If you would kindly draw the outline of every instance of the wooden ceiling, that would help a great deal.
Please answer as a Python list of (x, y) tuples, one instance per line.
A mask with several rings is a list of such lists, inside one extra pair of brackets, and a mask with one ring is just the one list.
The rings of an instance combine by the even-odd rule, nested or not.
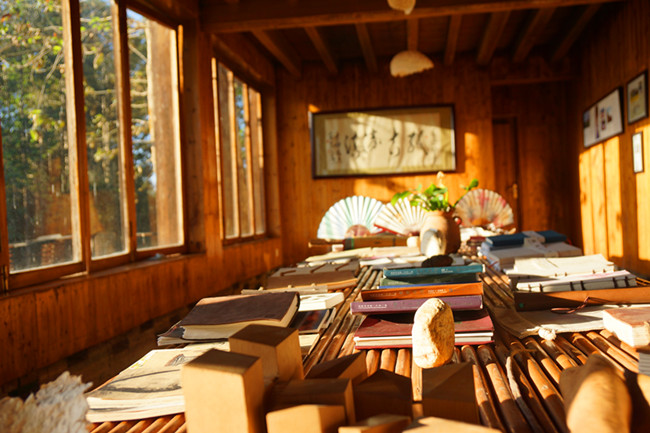
[(532, 54), (541, 55), (551, 63), (563, 59), (597, 14), (604, 15), (612, 6), (605, 3), (619, 3), (625, 0), (417, 0), (413, 11), (408, 15), (390, 8), (386, 0), (199, 0), (199, 11), (202, 28), (211, 33), (241, 33), (259, 43), (271, 57), (284, 66), (293, 76), (300, 77), (303, 62), (322, 62), (331, 74), (337, 74), (342, 61), (363, 60), (371, 72), (377, 72), (378, 58), (389, 58), (401, 51), (408, 49), (421, 51), (437, 62), (450, 65), (459, 54), (472, 55), (478, 65), (489, 65), (495, 54), (508, 56), (513, 63), (523, 62)]

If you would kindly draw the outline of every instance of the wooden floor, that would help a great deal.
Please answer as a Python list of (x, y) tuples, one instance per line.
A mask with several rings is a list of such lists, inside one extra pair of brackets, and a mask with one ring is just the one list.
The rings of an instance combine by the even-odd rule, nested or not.
[[(529, 432), (567, 432), (562, 396), (559, 392), (559, 377), (562, 370), (585, 363), (588, 356), (593, 353), (604, 354), (616, 368), (637, 371), (638, 356), (635, 350), (621, 342), (607, 331), (563, 334), (551, 342), (534, 336), (519, 341), (509, 337), (499, 329), (497, 324), (495, 343), (483, 345), (457, 347), (453, 362), (469, 361), (473, 364), (476, 395), (482, 424), (510, 433)], [(360, 272), (358, 286), (346, 291), (346, 300), (333, 322), (304, 361), (305, 373), (317, 363), (352, 353), (355, 349), (352, 338), (362, 319), (362, 315), (349, 315), (349, 306), (362, 289), (371, 287), (378, 282), (381, 273), (367, 268)], [(412, 361), (410, 349), (367, 350), (367, 366), (369, 375), (381, 368), (412, 378), (415, 413), (419, 414), (417, 401), (421, 398), (421, 375), (419, 369)], [(89, 432), (186, 432), (184, 415), (178, 415), (134, 421), (94, 424), (89, 426)], [(505, 277), (489, 269), (482, 277), (484, 282), (485, 301), (488, 308), (495, 305), (512, 305), (512, 298)]]

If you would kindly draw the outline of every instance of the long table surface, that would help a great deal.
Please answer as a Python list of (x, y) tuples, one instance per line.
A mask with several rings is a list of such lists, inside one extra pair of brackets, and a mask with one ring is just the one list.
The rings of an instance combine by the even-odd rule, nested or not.
[[(452, 362), (471, 362), (473, 366), (475, 392), (482, 424), (508, 433), (567, 432), (563, 402), (559, 389), (559, 378), (562, 370), (585, 363), (589, 355), (597, 353), (604, 355), (617, 368), (638, 372), (638, 355), (635, 349), (622, 342), (607, 330), (558, 334), (554, 340), (545, 340), (534, 335), (520, 340), (512, 337), (495, 322), (495, 342), (481, 345), (456, 347)], [(345, 290), (346, 299), (337, 312), (336, 317), (303, 361), (305, 373), (318, 363), (350, 354), (355, 351), (353, 336), (365, 316), (350, 314), (350, 303), (356, 300), (362, 290), (371, 288), (379, 282), (381, 271), (361, 267), (356, 287)], [(419, 368), (412, 361), (411, 349), (366, 350), (366, 361), (369, 376), (380, 368), (412, 378), (414, 402), (421, 399), (421, 376)], [(183, 413), (169, 416), (139, 420), (90, 424), (87, 429), (94, 433), (140, 432), (145, 433), (187, 432)], [(489, 311), (492, 306), (514, 307), (507, 276), (486, 266), (486, 272), (481, 274), (484, 285), (484, 302)], [(418, 405), (414, 404), (414, 415), (418, 415)]]

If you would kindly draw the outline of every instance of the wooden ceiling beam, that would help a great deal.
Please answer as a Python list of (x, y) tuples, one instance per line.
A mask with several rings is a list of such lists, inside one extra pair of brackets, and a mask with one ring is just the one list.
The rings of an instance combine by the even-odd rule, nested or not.
[(330, 74), (334, 75), (338, 74), (337, 60), (322, 34), (322, 32), (315, 27), (310, 26), (305, 28), (305, 30), (319, 54), (322, 60)]
[(521, 62), (526, 58), (538, 39), (542, 31), (547, 25), (556, 9), (557, 8), (544, 8), (536, 11), (531, 15), (524, 28), (520, 34), (516, 43), (513, 55), (513, 62)]
[(571, 28), (564, 38), (555, 49), (551, 57), (551, 62), (555, 62), (566, 56), (571, 47), (583, 31), (586, 26), (593, 17), (600, 7), (600, 4), (593, 4), (583, 9), (583, 10), (577, 20), (576, 19), (572, 28)]
[[(339, 0), (317, 1), (274, 0), (271, 7), (268, 0), (241, 0), (234, 3), (203, 2), (200, 12), (202, 30), (215, 33), (303, 27), (307, 25), (318, 27), (323, 26), (405, 20), (404, 12), (391, 9), (384, 0)], [(495, 13), (518, 10), (547, 8), (597, 4), (624, 0), (418, 0), (415, 8), (408, 17), (418, 19), (463, 14)]]
[(406, 25), (407, 23), (407, 49), (411, 51), (418, 51), (419, 24), (419, 19), (408, 19)]
[(301, 61), (298, 55), (286, 39), (278, 32), (257, 30), (252, 32), (259, 42), (296, 78), (301, 77)]
[(456, 51), (458, 38), (459, 37), (462, 15), (453, 15), (450, 17), (444, 56), (444, 65), (451, 65), (454, 59)]
[(498, 45), (498, 43), (510, 15), (510, 11), (500, 12), (492, 13), (489, 18), (480, 45), (476, 61), (480, 65), (487, 65), (490, 61)]
[(372, 73), (377, 73), (378, 71), (377, 60), (368, 31), (366, 25), (362, 23), (356, 23), (355, 25), (357, 34), (361, 48), (363, 56), (365, 60), (368, 70)]

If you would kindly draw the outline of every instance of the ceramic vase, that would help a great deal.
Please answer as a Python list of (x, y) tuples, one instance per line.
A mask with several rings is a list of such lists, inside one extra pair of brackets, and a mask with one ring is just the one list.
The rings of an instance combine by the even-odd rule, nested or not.
[(429, 257), (441, 254), (448, 254), (457, 252), (460, 247), (460, 229), (456, 218), (453, 217), (453, 211), (446, 212), (440, 211), (430, 211), (427, 214), (423, 225), (420, 232), (420, 250), (425, 256)]

